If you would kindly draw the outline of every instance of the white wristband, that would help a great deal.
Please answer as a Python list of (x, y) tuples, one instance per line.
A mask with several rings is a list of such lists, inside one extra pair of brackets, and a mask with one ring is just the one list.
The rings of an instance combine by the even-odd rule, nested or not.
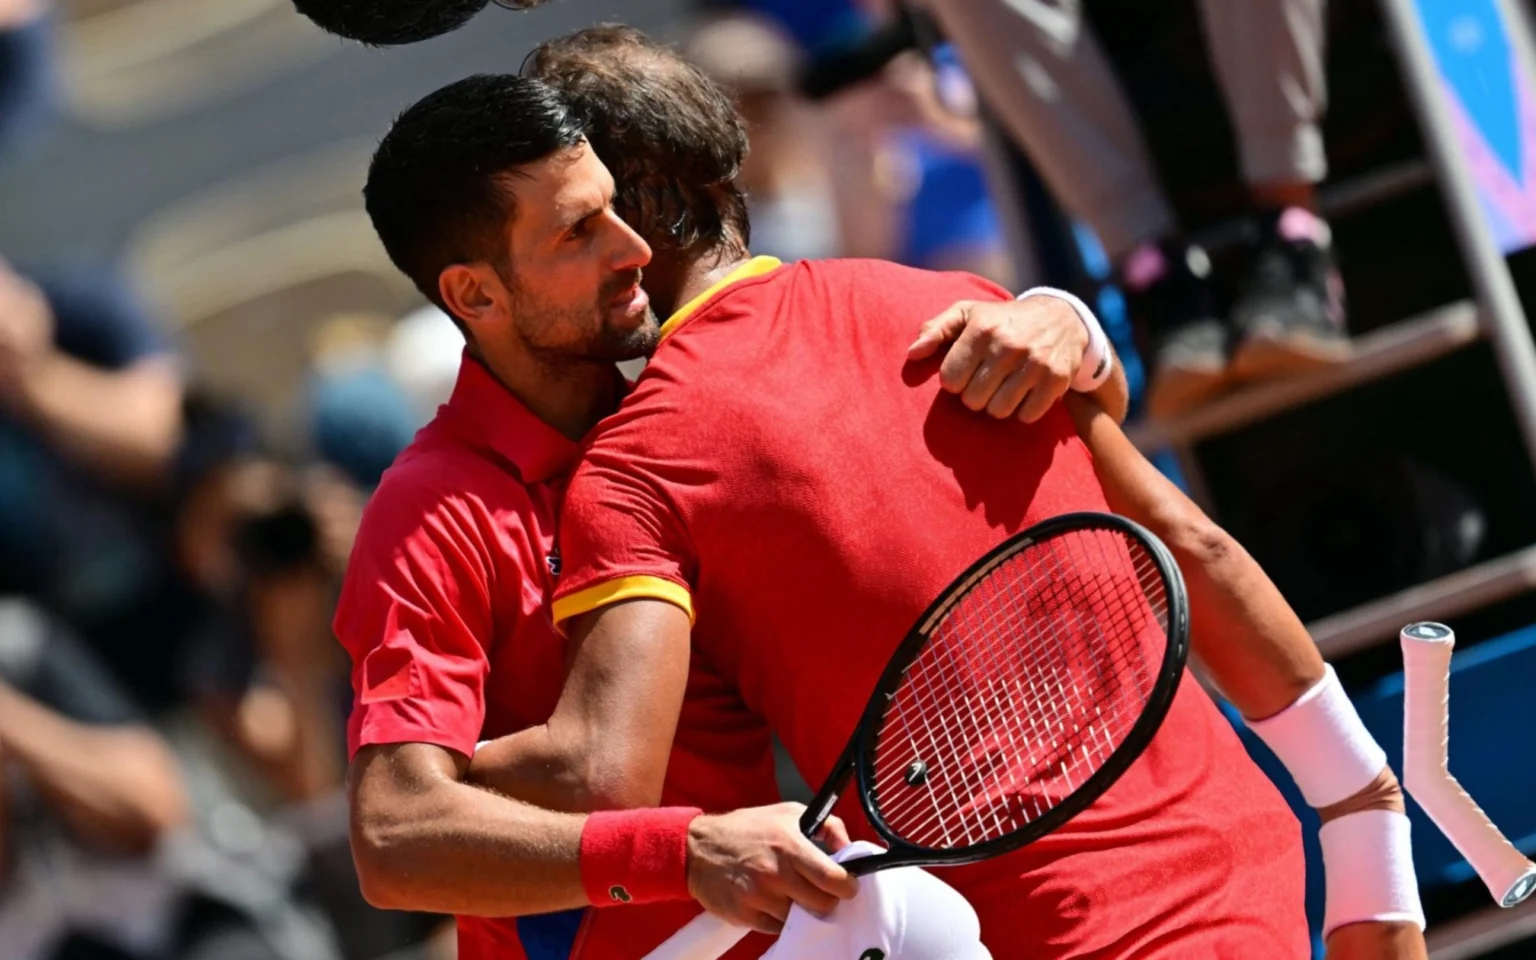
[(1426, 925), (1413, 866), (1409, 818), (1404, 814), (1380, 810), (1369, 810), (1350, 814), (1324, 824), (1318, 832), (1323, 854), (1326, 889), (1324, 936), (1347, 924), (1370, 921), (1414, 923), (1422, 930)]
[(1387, 764), (1385, 754), (1364, 725), (1330, 664), (1323, 679), (1303, 694), (1289, 707), (1265, 721), (1250, 721), (1247, 725), (1276, 755), (1295, 780), (1307, 803), (1314, 808), (1329, 806), (1346, 799), (1371, 783)]
[(1071, 388), (1075, 392), (1090, 393), (1107, 381), (1114, 368), (1112, 351), (1107, 337), (1095, 313), (1079, 298), (1064, 290), (1043, 286), (1029, 289), (1017, 297), (1020, 301), (1035, 295), (1052, 297), (1064, 301), (1071, 306), (1088, 332), (1088, 344)]

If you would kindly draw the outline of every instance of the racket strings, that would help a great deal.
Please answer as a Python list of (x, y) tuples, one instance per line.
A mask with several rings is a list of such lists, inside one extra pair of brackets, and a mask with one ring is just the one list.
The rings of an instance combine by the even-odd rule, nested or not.
[[(1075, 750), (1104, 754), (1113, 748), (1100, 727), (1068, 714), (1069, 686), (1075, 689), (1079, 684), (1071, 678), (1063, 679), (1060, 670), (1045, 672), (1038, 663), (1028, 674), (1032, 680), (1027, 689), (1016, 678), (981, 695), (970, 693), (957, 710), (972, 730), (987, 730), (988, 714), (997, 715), (999, 707), (1007, 707), (1009, 716), (1019, 714), (1021, 699), (1045, 706), (1034, 715), (1026, 745), (1019, 743), (1019, 721), (1011, 718), (996, 726), (1004, 735), (980, 742), (964, 760), (959, 778), (951, 776), (931, 800), (953, 808), (959, 804), (993, 800), (990, 810), (973, 810), (972, 822), (962, 832), (966, 844), (986, 838), (986, 833), (1005, 833), (1018, 821), (1037, 817), (1077, 786), (1068, 759)], [(1013, 783), (987, 794), (977, 792), (980, 783), (1000, 781), (999, 765), (1009, 758), (1023, 755), (1036, 770), (1035, 780), (1043, 780), (1038, 771), (1055, 769), (1066, 782), (1058, 797), (1042, 784), (1041, 797), (1017, 791), (1021, 777), (1015, 769)], [(930, 750), (959, 757), (953, 726), (939, 736), (930, 736)], [(1028, 798), (1029, 804), (1022, 810), (1004, 810), (1000, 801), (1010, 796)], [(954, 683), (957, 664), (952, 656), (942, 664), (943, 682)], [(1081, 742), (1063, 738), (1067, 731), (1080, 726), (1090, 732)], [(943, 842), (956, 843), (956, 830), (945, 828)], [(982, 673), (996, 674), (996, 662), (979, 667)], [(1111, 727), (1119, 717), (1113, 713), (1108, 717)], [(975, 666), (964, 669), (970, 675), (978, 671)], [(982, 829), (973, 822), (978, 819), (985, 822)]]
[(1030, 545), (996, 563), (946, 612), (892, 696), (875, 742), (872, 799), (886, 825), (900, 838), (919, 847), (952, 849), (974, 845), (1015, 832), (1054, 809), (1106, 763), (1137, 721), (1150, 695), (1166, 643), (1167, 599), (1160, 569), (1141, 543), (1113, 530), (1079, 529)]

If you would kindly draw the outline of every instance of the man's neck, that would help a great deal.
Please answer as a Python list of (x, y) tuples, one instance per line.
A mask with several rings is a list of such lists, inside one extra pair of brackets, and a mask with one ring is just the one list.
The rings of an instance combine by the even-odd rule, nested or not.
[(646, 269), (646, 287), (658, 312), (665, 318), (675, 313), (678, 309), (706, 291), (750, 259), (751, 255), (746, 249), (716, 247), (697, 253), (684, 255), (678, 258), (677, 265), (668, 271), (654, 265)]
[(534, 415), (569, 439), (579, 442), (602, 418), (615, 411), (621, 399), (619, 387), (620, 378), (614, 365), (609, 363), (572, 361), (550, 361), (526, 355), (491, 358), (471, 347), (470, 353), (485, 366), (500, 383), (523, 403)]

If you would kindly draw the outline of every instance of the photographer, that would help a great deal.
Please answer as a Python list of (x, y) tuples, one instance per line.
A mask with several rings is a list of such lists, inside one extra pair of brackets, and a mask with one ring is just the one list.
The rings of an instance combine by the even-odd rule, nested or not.
[(361, 499), (349, 484), (327, 471), (303, 472), (262, 454), (249, 426), (236, 414), (199, 399), (190, 406), (190, 438), (170, 540), (179, 568), (201, 596), (207, 615), (186, 656), (183, 682), (200, 715), (264, 775), (276, 801), (313, 799), (340, 787), (345, 671), (328, 629), (337, 570), (345, 560)]

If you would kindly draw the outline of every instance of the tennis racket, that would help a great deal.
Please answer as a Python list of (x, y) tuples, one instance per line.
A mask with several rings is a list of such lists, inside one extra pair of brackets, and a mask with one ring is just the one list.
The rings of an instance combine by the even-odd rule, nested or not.
[[(817, 836), (841, 796), (855, 783), (864, 812), (888, 851), (843, 864), (857, 876), (900, 866), (947, 866), (971, 863), (1011, 852), (1055, 830), (1100, 797), (1142, 753), (1162, 723), (1182, 677), (1188, 650), (1188, 611), (1184, 584), (1170, 553), (1152, 534), (1129, 520), (1109, 514), (1079, 513), (1051, 519), (1009, 538), (971, 566), (924, 612), (890, 659), (840, 759), (800, 822), (806, 837)], [(648, 956), (647, 960), (714, 960), (749, 932), (705, 913)]]

